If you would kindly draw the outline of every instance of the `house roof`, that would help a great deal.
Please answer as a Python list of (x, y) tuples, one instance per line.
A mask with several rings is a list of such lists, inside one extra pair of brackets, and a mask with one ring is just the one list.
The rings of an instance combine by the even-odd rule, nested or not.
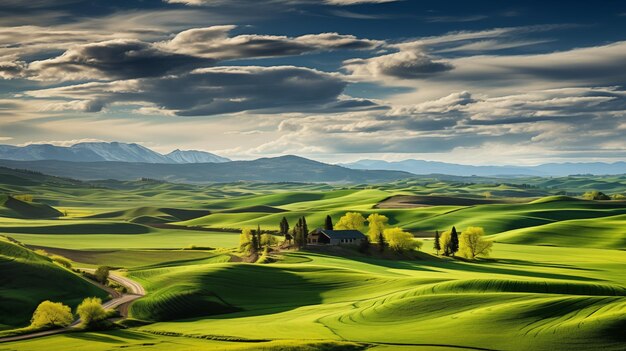
[(359, 231), (357, 230), (325, 230), (325, 229), (320, 231), (320, 233), (324, 234), (330, 238), (333, 239), (364, 239), (365, 235)]

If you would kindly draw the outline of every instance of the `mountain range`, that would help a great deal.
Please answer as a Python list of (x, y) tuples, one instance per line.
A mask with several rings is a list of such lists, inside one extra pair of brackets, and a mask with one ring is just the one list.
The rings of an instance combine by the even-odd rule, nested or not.
[(34, 144), (23, 146), (0, 145), (0, 164), (7, 167), (31, 170), (59, 176), (84, 180), (107, 179), (129, 180), (143, 178), (192, 183), (242, 181), (368, 183), (390, 181), (422, 175), (473, 176), (488, 177), (543, 176), (565, 176), (577, 174), (605, 175), (610, 174), (626, 174), (626, 162), (606, 163), (599, 162), (587, 163), (549, 163), (536, 166), (478, 166), (419, 160), (412, 159), (394, 162), (378, 160), (362, 160), (352, 163), (333, 165), (295, 156), (285, 156), (247, 161), (234, 161), (208, 152), (192, 150), (175, 150), (167, 154), (161, 154), (143, 146), (133, 143), (107, 142), (85, 142), (66, 147), (44, 144)]
[(626, 162), (605, 163), (601, 162), (575, 163), (550, 163), (533, 166), (477, 166), (428, 161), (410, 159), (401, 161), (393, 162), (378, 160), (361, 160), (353, 163), (341, 164), (342, 166), (354, 169), (387, 170), (403, 171), (418, 175), (439, 174), (462, 176), (483, 176), (487, 177), (508, 176), (565, 176), (579, 174), (608, 175), (613, 174), (626, 174)]
[(178, 149), (166, 155), (161, 154), (150, 149), (134, 143), (106, 142), (83, 142), (67, 147), (44, 144), (32, 144), (24, 146), (0, 145), (0, 159), (22, 161), (53, 160), (77, 162), (94, 162), (107, 161), (153, 163), (217, 163), (231, 161), (228, 159), (208, 152), (193, 150), (182, 151)]
[(10, 160), (0, 160), (0, 167), (34, 171), (50, 175), (81, 180), (102, 180), (106, 179), (127, 180), (136, 180), (142, 178), (147, 178), (182, 183), (203, 183), (244, 181), (277, 182), (342, 183), (381, 183), (415, 177), (411, 173), (399, 171), (379, 170), (357, 170), (319, 162), (296, 156), (287, 155), (273, 158), (262, 158), (250, 161), (234, 161), (218, 163), (184, 163), (180, 164), (164, 163), (145, 163), (112, 161), (102, 162), (76, 162), (57, 160), (20, 161)]

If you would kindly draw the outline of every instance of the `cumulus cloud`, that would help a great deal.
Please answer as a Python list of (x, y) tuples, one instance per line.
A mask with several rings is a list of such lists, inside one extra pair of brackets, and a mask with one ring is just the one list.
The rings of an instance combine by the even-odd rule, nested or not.
[(296, 55), (314, 51), (324, 51), (342, 49), (350, 49), (354, 50), (373, 49), (381, 46), (384, 42), (374, 40), (360, 39), (352, 35), (343, 35), (336, 33), (330, 33), (312, 34), (295, 37), (250, 34), (228, 37), (228, 33), (237, 27), (233, 25), (223, 25), (204, 28), (193, 28), (177, 34), (172, 40), (157, 44), (161, 48), (169, 51), (222, 60), (240, 58), (249, 58)]
[(179, 33), (170, 40), (153, 42), (125, 38), (100, 41), (93, 43), (73, 45), (62, 54), (52, 58), (27, 63), (20, 61), (0, 62), (0, 78), (26, 77), (38, 80), (54, 80), (58, 81), (95, 79), (100, 80), (112, 80), (162, 76), (187, 72), (196, 68), (213, 66), (219, 61), (233, 59), (296, 55), (316, 51), (327, 51), (341, 49), (359, 50), (374, 49), (384, 44), (380, 41), (356, 38), (355, 36), (332, 33), (311, 34), (295, 37), (264, 35), (238, 35), (230, 38), (229, 32), (237, 27), (233, 25), (221, 25), (202, 28), (193, 28)]
[[(354, 100), (342, 98), (342, 93), (347, 83), (338, 75), (301, 67), (285, 66), (264, 67), (252, 66), (232, 66), (197, 69), (187, 74), (157, 78), (148, 78), (107, 82), (94, 82), (55, 88), (30, 91), (26, 93), (32, 97), (70, 100), (71, 105), (86, 111), (98, 111), (110, 104), (150, 103), (159, 108), (172, 111), (181, 116), (213, 115), (255, 110), (296, 111), (307, 111), (344, 110), (377, 107), (375, 103), (368, 100)], [(62, 107), (70, 107), (67, 102)]]
[(375, 57), (367, 59), (353, 59), (345, 62), (344, 67), (356, 77), (364, 77), (381, 78), (387, 76), (402, 79), (408, 79), (425, 78), (454, 69), (453, 65), (446, 61), (441, 59), (437, 59), (425, 53), (416, 51), (401, 51), (399, 52)]

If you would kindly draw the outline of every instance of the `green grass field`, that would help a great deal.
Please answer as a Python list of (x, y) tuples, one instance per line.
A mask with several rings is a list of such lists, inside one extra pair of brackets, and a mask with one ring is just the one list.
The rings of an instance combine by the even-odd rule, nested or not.
[[(583, 177), (511, 179), (498, 184), (491, 179), (414, 179), (387, 184), (344, 187), (309, 184), (258, 184), (236, 183), (199, 186), (149, 182), (105, 182), (81, 183), (39, 175), (26, 175), (16, 172), (0, 176), (0, 187), (8, 194), (30, 194), (34, 199), (23, 207), (57, 209), (61, 216), (20, 215), (5, 205), (0, 205), (0, 233), (35, 248), (67, 257), (78, 267), (113, 266), (144, 286), (148, 294), (131, 305), (130, 316), (143, 322), (122, 330), (71, 333), (0, 345), (0, 350), (137, 350), (486, 350), (622, 350), (626, 340), (623, 331), (626, 326), (626, 203), (618, 201), (585, 201), (576, 196), (586, 191), (624, 192), (626, 177)], [(283, 215), (293, 224), (298, 217), (305, 215), (311, 229), (321, 225), (328, 214), (336, 220), (347, 211), (385, 214), (393, 224), (426, 238), (421, 254), (388, 258), (360, 254), (355, 250), (315, 250), (275, 254), (275, 262), (268, 264), (241, 263), (236, 250), (239, 238), (231, 229), (260, 226), (266, 230), (276, 230)], [(46, 298), (75, 306), (82, 298), (104, 292), (29, 249), (3, 239), (0, 243), (0, 297), (0, 329), (23, 327), (37, 304)], [(468, 226), (481, 226), (495, 243), (491, 256), (474, 262), (434, 256), (430, 238), (435, 230), (447, 230), (454, 225), (461, 230)], [(397, 195), (411, 195), (421, 206), (376, 209), (378, 204)], [(554, 196), (561, 191), (571, 196)]]

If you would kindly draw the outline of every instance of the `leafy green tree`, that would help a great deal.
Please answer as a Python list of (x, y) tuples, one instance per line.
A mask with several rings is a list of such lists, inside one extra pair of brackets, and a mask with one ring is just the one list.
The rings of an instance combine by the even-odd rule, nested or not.
[(468, 227), (461, 233), (459, 243), (459, 251), (462, 257), (469, 259), (475, 259), (478, 255), (488, 256), (494, 243), (483, 238), (484, 234), (483, 228), (479, 227)]
[(277, 244), (279, 242), (278, 241), (274, 235), (267, 233), (263, 234), (262, 233), (260, 240), (261, 246), (266, 248)]
[(101, 283), (102, 284), (106, 284), (108, 280), (109, 274), (109, 267), (105, 266), (99, 266), (96, 270), (94, 274), (95, 280)]
[(368, 235), (371, 241), (381, 243), (380, 239), (384, 244), (384, 239), (383, 232), (387, 224), (388, 220), (386, 216), (374, 213), (367, 216), (368, 226)]
[(241, 233), (239, 237), (239, 251), (241, 252), (245, 252), (247, 253), (251, 251), (252, 234), (250, 229), (244, 228)]
[(333, 230), (333, 224), (332, 219), (330, 215), (327, 215), (325, 221), (324, 229), (329, 230)]
[(107, 318), (107, 314), (105, 310), (102, 306), (102, 302), (100, 298), (94, 297), (84, 299), (81, 303), (77, 308), (77, 314), (79, 315), (82, 325), (87, 328), (91, 328), (97, 326)]
[(441, 247), (443, 251), (443, 255), (446, 256), (450, 256), (451, 254), (450, 249), (451, 231), (444, 231), (440, 236), (439, 240), (440, 242)]
[(31, 321), (31, 327), (36, 328), (43, 328), (66, 327), (72, 323), (74, 317), (73, 316), (70, 307), (57, 302), (52, 302), (47, 300), (40, 303), (33, 314)]
[(435, 234), (433, 247), (436, 252), (437, 255), (439, 255), (440, 250), (441, 252), (440, 235), (438, 230), (436, 230)]
[(384, 229), (384, 237), (386, 241), (391, 249), (397, 252), (410, 251), (421, 248), (422, 242), (415, 239), (411, 233), (405, 231), (398, 227)]
[(338, 230), (357, 230), (361, 231), (364, 227), (365, 219), (360, 213), (354, 212), (349, 212), (342, 216), (339, 220), (335, 225), (334, 228)]

